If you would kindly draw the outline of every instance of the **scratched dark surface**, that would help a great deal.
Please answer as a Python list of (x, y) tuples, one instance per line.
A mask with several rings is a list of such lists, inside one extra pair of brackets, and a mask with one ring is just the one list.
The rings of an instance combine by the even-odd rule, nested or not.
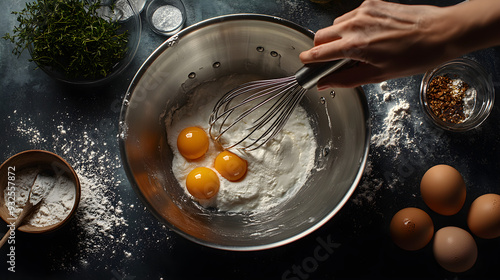
[[(82, 259), (75, 239), (80, 229), (73, 223), (51, 234), (34, 236), (23, 233), (16, 234), (16, 273), (7, 271), (7, 248), (0, 249), (0, 279), (248, 279), (335, 279), (350, 278), (373, 279), (385, 278), (462, 279), (498, 279), (500, 239), (488, 240), (476, 239), (479, 251), (479, 257), (474, 267), (467, 272), (458, 274), (447, 272), (435, 262), (430, 244), (420, 251), (409, 252), (399, 249), (390, 240), (388, 226), (392, 215), (400, 209), (411, 206), (419, 207), (431, 213), (436, 229), (450, 224), (468, 229), (465, 221), (467, 206), (479, 195), (489, 192), (500, 193), (499, 158), (500, 138), (497, 131), (500, 126), (500, 111), (496, 105), (488, 119), (480, 128), (460, 134), (441, 131), (427, 122), (419, 105), (418, 94), (422, 75), (388, 81), (389, 89), (398, 91), (392, 95), (393, 101), (406, 100), (410, 105), (410, 116), (404, 121), (408, 134), (417, 144), (417, 152), (401, 143), (401, 155), (395, 156), (392, 150), (371, 145), (369, 160), (370, 172), (366, 174), (352, 198), (335, 217), (322, 227), (304, 238), (287, 245), (273, 249), (254, 252), (234, 252), (212, 249), (188, 241), (167, 229), (145, 209), (133, 191), (121, 166), (105, 173), (121, 183), (113, 189), (117, 201), (123, 203), (123, 215), (129, 226), (119, 228), (117, 235), (125, 234), (124, 241), (106, 244), (106, 249)], [(0, 46), (0, 160), (4, 160), (20, 151), (37, 148), (56, 152), (61, 150), (60, 140), (52, 137), (60, 124), (69, 129), (66, 138), (76, 137), (83, 131), (92, 131), (91, 137), (97, 144), (92, 150), (98, 154), (105, 149), (107, 157), (119, 158), (118, 131), (119, 108), (128, 86), (135, 73), (151, 52), (167, 38), (152, 33), (144, 19), (139, 51), (129, 68), (110, 84), (90, 90), (77, 88), (56, 82), (29, 62), (27, 52), (18, 58), (11, 54), (12, 45), (2, 40)], [(290, 20), (314, 31), (331, 24), (335, 18), (355, 8), (361, 1), (333, 0), (328, 4), (314, 4), (309, 1), (291, 0), (214, 1), (184, 0), (187, 16), (186, 26), (215, 16), (237, 13), (255, 13), (272, 15)], [(428, 168), (439, 163), (451, 164), (462, 172), (468, 188), (466, 206), (457, 215), (445, 218), (431, 212), (420, 199), (418, 188), (421, 177)], [(382, 100), (380, 84), (362, 86), (368, 98), (373, 134), (383, 130), (384, 119), (392, 103)], [(500, 92), (500, 48), (493, 48), (466, 55), (480, 63), (492, 74), (496, 91)], [(1, 0), (0, 5), (0, 34), (11, 31), (16, 17), (9, 12), (22, 9), (25, 1)], [(32, 139), (20, 129), (28, 126), (37, 128), (46, 141)], [(404, 3), (449, 5), (460, 1), (399, 1)], [(7, 229), (4, 222), (0, 222), (1, 234)], [(373, 200), (364, 199), (364, 194), (369, 194)], [(68, 153), (80, 153), (77, 149)]]

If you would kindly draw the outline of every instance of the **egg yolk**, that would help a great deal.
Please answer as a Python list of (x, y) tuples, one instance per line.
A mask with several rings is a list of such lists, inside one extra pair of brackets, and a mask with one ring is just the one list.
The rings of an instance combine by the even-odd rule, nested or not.
[(178, 136), (177, 141), (177, 147), (182, 156), (189, 160), (201, 158), (207, 151), (209, 147), (209, 140), (207, 135), (205, 131), (198, 127), (189, 127), (182, 130)]
[(235, 154), (228, 151), (223, 151), (216, 157), (215, 162), (215, 169), (225, 178), (230, 181), (237, 181), (241, 179), (246, 174), (247, 168), (247, 161), (241, 158)]
[(212, 169), (204, 167), (199, 167), (192, 170), (188, 175), (186, 179), (186, 186), (189, 193), (193, 196), (198, 199), (208, 199), (214, 196), (218, 193), (220, 185), (219, 177)]

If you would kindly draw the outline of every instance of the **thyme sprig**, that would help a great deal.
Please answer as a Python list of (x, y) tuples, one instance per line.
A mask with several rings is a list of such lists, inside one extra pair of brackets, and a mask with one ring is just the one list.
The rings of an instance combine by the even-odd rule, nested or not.
[(12, 52), (18, 56), (25, 50), (29, 49), (32, 57), (30, 61), (35, 61), (38, 65), (65, 74), (71, 78), (100, 78), (108, 76), (113, 70), (113, 68), (126, 54), (128, 39), (128, 31), (120, 31), (120, 23), (105, 18), (99, 15), (100, 1), (76, 0), (39, 0), (31, 3), (27, 3), (25, 8), (19, 12), (12, 12), (17, 18), (18, 25), (14, 27), (13, 34), (6, 33), (3, 38), (12, 42), (15, 46)]

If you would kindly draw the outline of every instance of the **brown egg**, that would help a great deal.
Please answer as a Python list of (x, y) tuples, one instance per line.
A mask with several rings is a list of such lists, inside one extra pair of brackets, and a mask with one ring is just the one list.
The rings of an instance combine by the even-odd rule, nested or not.
[(429, 215), (424, 211), (418, 208), (408, 207), (410, 208), (405, 208), (397, 212), (393, 217), (390, 224), (390, 234), (392, 239), (396, 245), (403, 249), (412, 251), (420, 249), (426, 246), (432, 238), (434, 230), (433, 222)]
[(445, 269), (452, 272), (463, 272), (469, 270), (475, 263), (478, 255), (477, 246), (473, 237), (466, 231), (457, 227), (449, 226), (440, 229), (435, 234), (433, 244), (433, 251), (436, 261)]
[(422, 178), (420, 186), (421, 195), (424, 201), (430, 209), (440, 214), (448, 216), (458, 213), (463, 206), (466, 198), (466, 188), (465, 183), (460, 173), (453, 167), (446, 165), (436, 165), (427, 171)]
[(500, 237), (500, 195), (489, 193), (481, 196), (474, 200), (471, 206), (469, 211), (467, 220), (469, 228), (473, 234), (477, 236), (482, 238), (489, 239)]

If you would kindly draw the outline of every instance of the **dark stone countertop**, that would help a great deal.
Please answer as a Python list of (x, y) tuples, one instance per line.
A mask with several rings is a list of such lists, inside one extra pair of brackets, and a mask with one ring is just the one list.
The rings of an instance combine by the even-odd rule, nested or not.
[[(130, 186), (121, 163), (118, 141), (118, 123), (121, 104), (127, 88), (135, 73), (151, 52), (167, 38), (152, 33), (144, 19), (139, 51), (129, 68), (110, 84), (92, 89), (81, 89), (56, 82), (30, 62), (27, 51), (18, 58), (11, 54), (12, 45), (4, 40), (0, 44), (0, 158), (4, 160), (20, 151), (31, 149), (44, 149), (60, 154), (90, 180), (94, 177), (105, 185), (106, 195), (119, 216), (127, 222), (113, 227), (104, 234), (82, 235), (83, 228), (74, 221), (58, 231), (44, 235), (31, 235), (20, 232), (16, 234), (16, 273), (8, 272), (8, 248), (2, 248), (0, 255), (0, 279), (291, 279), (393, 278), (478, 279), (493, 279), (499, 263), (500, 238), (489, 240), (476, 239), (479, 255), (476, 265), (465, 273), (456, 274), (445, 271), (434, 260), (431, 245), (417, 252), (402, 251), (390, 240), (388, 226), (392, 215), (402, 208), (412, 206), (428, 210), (437, 228), (453, 224), (467, 229), (466, 210), (476, 196), (489, 192), (500, 193), (500, 158), (498, 130), (500, 123), (500, 111), (496, 105), (488, 119), (480, 128), (464, 133), (449, 133), (436, 128), (427, 121), (420, 106), (418, 97), (421, 75), (388, 81), (384, 91), (379, 84), (362, 86), (368, 98), (373, 136), (386, 132), (387, 116), (392, 107), (406, 102), (410, 105), (403, 120), (403, 130), (395, 146), (371, 144), (367, 170), (355, 193), (338, 214), (320, 229), (293, 243), (273, 249), (254, 252), (234, 252), (211, 249), (188, 241), (167, 229), (145, 209)], [(187, 16), (186, 26), (214, 16), (236, 13), (256, 13), (273, 15), (293, 21), (314, 31), (331, 24), (335, 18), (356, 7), (362, 1), (338, 0), (322, 5), (303, 0), (204, 1), (198, 0), (184, 0)], [(451, 164), (463, 173), (468, 190), (465, 207), (455, 216), (443, 217), (431, 212), (419, 196), (419, 181), (427, 169), (438, 163)], [(500, 48), (493, 48), (466, 55), (482, 64), (493, 76), (496, 92), (500, 86)], [(0, 34), (12, 31), (16, 17), (10, 13), (22, 9), (25, 1), (0, 1)], [(438, 1), (400, 1), (412, 4), (432, 4)], [(459, 1), (439, 1), (441, 5), (450, 5)], [(389, 93), (390, 99), (383, 99)]]

